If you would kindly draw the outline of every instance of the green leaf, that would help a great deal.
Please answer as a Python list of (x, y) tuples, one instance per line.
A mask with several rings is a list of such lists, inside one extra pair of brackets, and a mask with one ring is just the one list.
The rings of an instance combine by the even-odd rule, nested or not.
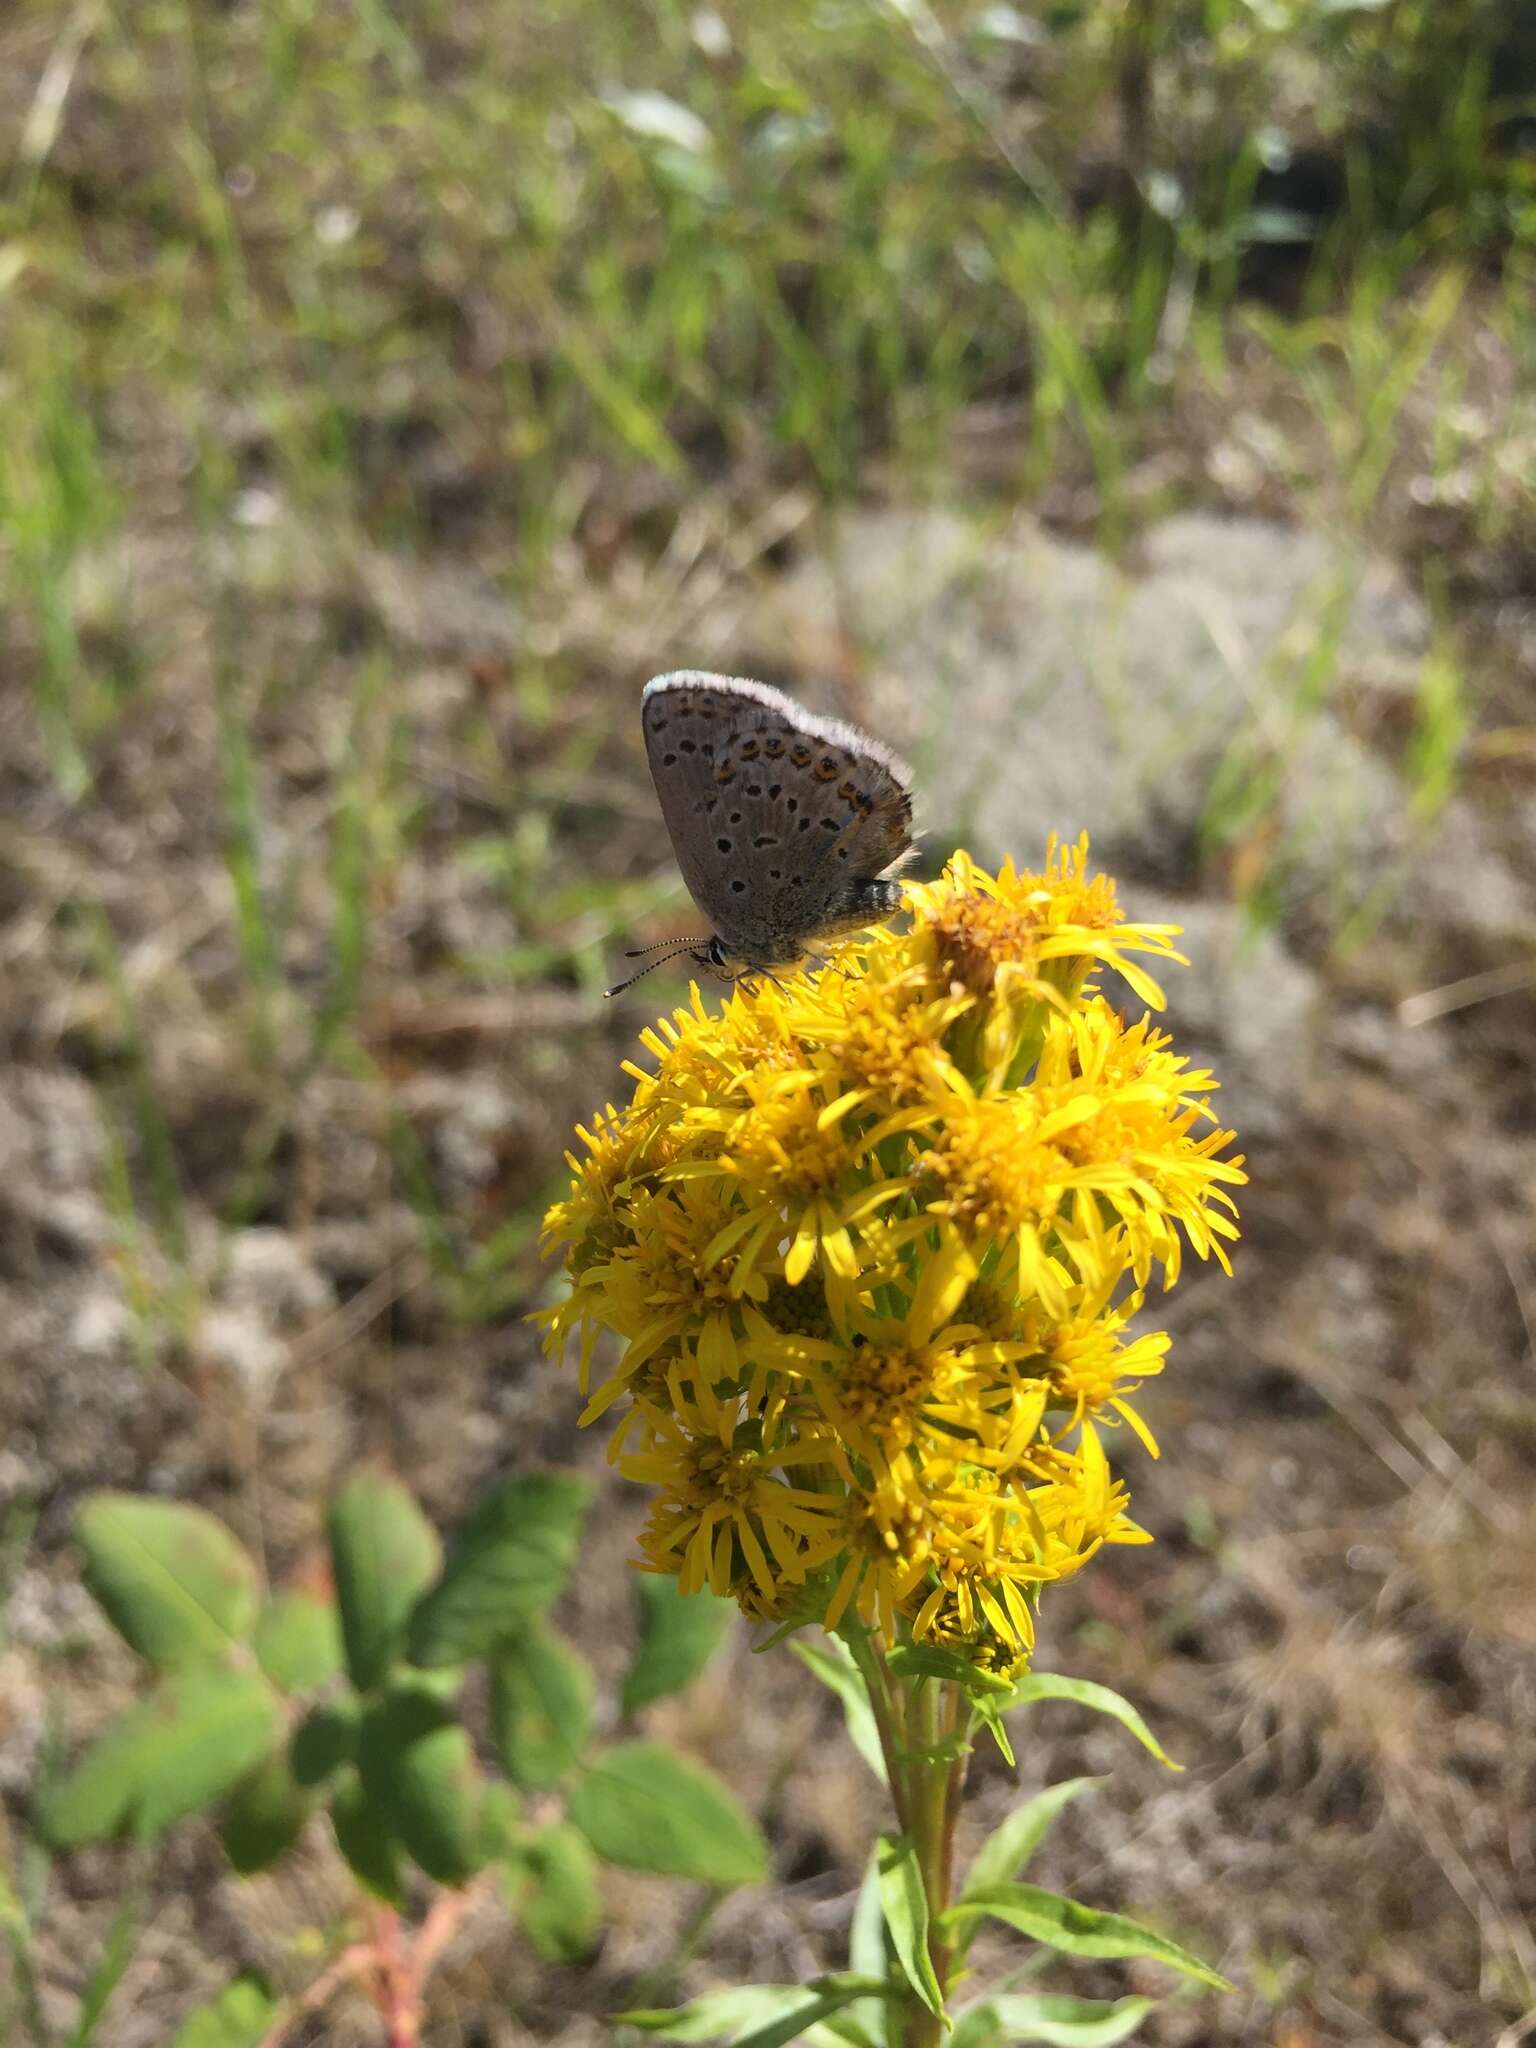
[(1065, 1953), (1105, 1958), (1150, 1957), (1161, 1961), (1177, 1971), (1223, 1991), (1233, 1988), (1224, 1978), (1171, 1940), (1121, 1915), (1096, 1911), (1064, 1897), (1027, 1884), (1001, 1884), (968, 1896), (945, 1916), (948, 1926), (963, 1933), (977, 1916), (998, 1918), (1028, 1936)]
[(402, 1483), (378, 1473), (364, 1472), (347, 1487), (333, 1505), (329, 1519), (330, 1547), (348, 1672), (356, 1689), (365, 1692), (380, 1684), (400, 1650), (408, 1618), (419, 1593), (437, 1571), (440, 1554), (438, 1537)]
[(1069, 1700), (1114, 1718), (1127, 1728), (1146, 1749), (1170, 1769), (1183, 1770), (1164, 1751), (1137, 1710), (1110, 1688), (1093, 1682), (1044, 1673), (1031, 1673), (1016, 1684), (1009, 1699), (1003, 1703), (1004, 1711), (1049, 1699)]
[(470, 1739), (449, 1708), (427, 1690), (402, 1684), (365, 1712), (358, 1733), (358, 1767), (364, 1791), (386, 1825), (425, 1872), (440, 1883), (457, 1886), (474, 1874), (483, 1861), (480, 1827), (481, 1782)]
[(499, 1778), (490, 1778), (483, 1784), (479, 1820), (480, 1857), (483, 1863), (510, 1857), (514, 1852), (519, 1838), (522, 1804), (516, 1789)]
[(232, 1867), (242, 1876), (272, 1867), (292, 1847), (314, 1807), (316, 1799), (296, 1782), (283, 1747), (279, 1747), (237, 1785), (226, 1804), (220, 1834)]
[(499, 1641), (541, 1616), (562, 1590), (573, 1562), (591, 1492), (590, 1483), (570, 1475), (542, 1472), (502, 1483), (476, 1508), (455, 1539), (440, 1580), (418, 1604), (410, 1622), (409, 1651), (412, 1663), (426, 1668), (455, 1663), (488, 1653)]
[(892, 1672), (901, 1677), (930, 1677), (954, 1681), (970, 1693), (989, 1695), (1008, 1693), (1013, 1689), (1011, 1683), (977, 1667), (961, 1653), (936, 1644), (896, 1644), (887, 1653), (887, 1661)]
[(767, 1847), (758, 1828), (715, 1775), (659, 1744), (636, 1742), (606, 1750), (575, 1778), (567, 1800), (569, 1816), (601, 1857), (621, 1866), (693, 1879), (721, 1887), (756, 1882), (767, 1874)]
[(580, 1961), (593, 1947), (601, 1920), (596, 1859), (584, 1836), (570, 1824), (558, 1823), (522, 1841), (510, 1868), (514, 1900), (523, 1925), (537, 1952), (548, 1961), (567, 1963)]
[(692, 2043), (720, 2041), (734, 2048), (784, 2048), (784, 2044), (807, 2038), (816, 2024), (866, 1996), (883, 1995), (887, 1988), (881, 1979), (840, 1972), (800, 1986), (776, 1985), (744, 1986), (705, 1995), (678, 2009), (629, 2011), (616, 2016), (617, 2021), (669, 2041)]
[(86, 1554), (85, 1583), (129, 1645), (158, 1669), (173, 1670), (224, 1663), (233, 1647), (249, 1637), (256, 1610), (256, 1580), (250, 1557), (226, 1526), (201, 1508), (122, 1493), (104, 1492), (90, 1496), (77, 1515), (75, 1533)]
[(338, 1780), (331, 1796), (330, 1813), (339, 1849), (354, 1874), (367, 1890), (395, 1907), (404, 1902), (397, 1841), (364, 1789), (357, 1771), (349, 1766)]
[(793, 1641), (789, 1647), (808, 1669), (841, 1700), (853, 1745), (883, 1784), (888, 1780), (879, 1734), (864, 1680), (848, 1648), (836, 1637), (826, 1636), (819, 1642)]
[(264, 1680), (257, 1673), (204, 1669), (167, 1675), (147, 1698), (118, 1715), (74, 1769), (47, 1791), (39, 1818), (44, 1836), (60, 1849), (128, 1831), (152, 1837), (182, 1817), (219, 1800), (264, 1758), (279, 1729), (276, 1701)]
[[(849, 1944), (849, 1963), (852, 1973), (883, 1983), (889, 1972), (884, 1920), (880, 1896), (880, 1845), (878, 1841), (872, 1846), (853, 1912)], [(869, 1997), (849, 2010), (848, 2018), (856, 2020), (876, 2048), (885, 2048), (888, 2033), (886, 2007), (880, 1998)]]
[(1114, 2048), (1133, 2034), (1157, 2001), (1143, 1997), (1127, 1997), (1113, 2003), (1053, 1994), (997, 1995), (967, 2009), (958, 2020), (948, 2048), (1011, 2048), (1011, 2044), (1042, 2043), (1048, 2048)]
[(301, 1786), (319, 1786), (343, 1765), (354, 1760), (360, 1715), (359, 1709), (351, 1702), (323, 1703), (312, 1710), (294, 1732), (290, 1742), (290, 1764), (296, 1782)]
[(490, 1662), (492, 1732), (497, 1751), (513, 1783), (531, 1790), (556, 1784), (581, 1756), (589, 1734), (594, 1684), (586, 1662), (545, 1625), (535, 1623), (494, 1650)]
[(717, 1597), (707, 1589), (686, 1595), (680, 1592), (677, 1579), (672, 1574), (636, 1573), (635, 1582), (641, 1613), (641, 1642), (623, 1682), (621, 1701), (624, 1713), (631, 1714), (655, 1700), (678, 1692), (703, 1670), (736, 1612), (734, 1603)]
[(1028, 1861), (1061, 1810), (1084, 1791), (1103, 1781), (1093, 1777), (1078, 1777), (1049, 1786), (1012, 1811), (982, 1844), (969, 1868), (960, 1899), (1013, 1879)]
[(976, 1716), (992, 1737), (1000, 1753), (1011, 1770), (1016, 1768), (1016, 1759), (1002, 1715), (999, 1702), (989, 1697), (973, 1697), (971, 1703)]
[(343, 1652), (336, 1604), (297, 1588), (277, 1595), (262, 1611), (255, 1624), (254, 1645), (258, 1660), (269, 1679), (285, 1692), (309, 1691), (326, 1683), (341, 1671)]
[(148, 1920), (148, 1860), (141, 1854), (132, 1858), (119, 1904), (81, 1994), (67, 2048), (87, 2048), (95, 2040), (102, 2017), (133, 1962)]
[(172, 2039), (171, 2048), (258, 2048), (278, 2017), (279, 2003), (263, 1979), (248, 1973), (231, 1981), (214, 1999), (188, 2015)]
[(886, 1835), (879, 1838), (881, 1908), (897, 1956), (912, 1987), (934, 2014), (943, 2014), (943, 1994), (938, 1983), (928, 1945), (929, 1914), (928, 1903), (915, 1847), (907, 1838)]

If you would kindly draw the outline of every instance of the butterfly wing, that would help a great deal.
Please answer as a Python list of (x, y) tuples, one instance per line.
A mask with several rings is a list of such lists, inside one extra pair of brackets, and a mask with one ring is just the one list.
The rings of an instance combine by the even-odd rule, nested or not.
[(686, 670), (658, 678), (645, 687), (642, 720), (653, 778), (684, 881), (729, 953), (753, 965), (776, 965), (796, 960), (814, 937), (869, 922), (877, 900), (863, 886), (902, 861), (912, 847), (909, 773), (895, 756), (852, 726), (808, 714), (784, 694), (759, 683)]

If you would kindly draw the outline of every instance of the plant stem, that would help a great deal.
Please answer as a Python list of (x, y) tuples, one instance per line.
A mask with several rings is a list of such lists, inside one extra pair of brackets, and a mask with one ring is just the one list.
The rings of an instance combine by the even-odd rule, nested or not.
[[(953, 1682), (918, 1678), (897, 1686), (904, 1703), (907, 1732), (903, 1797), (908, 1819), (906, 1830), (915, 1848), (928, 1905), (930, 1957), (947, 2006), (948, 1976), (953, 1961), (952, 1948), (940, 1929), (940, 1919), (950, 1903), (955, 1822), (964, 1780), (964, 1758), (952, 1761), (938, 1754), (952, 1737), (962, 1734), (968, 1717)], [(946, 2033), (945, 2018), (928, 2010), (914, 1995), (909, 2002), (904, 2033), (904, 2048), (940, 2048)]]
[(903, 1709), (905, 1697), (898, 1682), (891, 1674), (875, 1638), (856, 1625), (843, 1635), (864, 1681), (878, 1733), (899, 1830), (905, 1834), (909, 1829), (909, 1807), (906, 1781), (909, 1741)]

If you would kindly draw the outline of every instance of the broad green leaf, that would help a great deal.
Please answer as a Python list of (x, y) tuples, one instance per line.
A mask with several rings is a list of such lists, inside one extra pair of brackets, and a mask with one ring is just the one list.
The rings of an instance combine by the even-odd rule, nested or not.
[(458, 1885), (472, 1876), (483, 1860), (480, 1827), (481, 1782), (470, 1739), (449, 1708), (428, 1691), (402, 1684), (365, 1712), (358, 1732), (358, 1767), (365, 1793), (398, 1841), (429, 1876), (444, 1884)]
[(881, 1907), (898, 1958), (910, 1984), (934, 2014), (943, 2014), (943, 1995), (936, 1976), (928, 1944), (929, 1914), (927, 1897), (915, 1848), (907, 1838), (882, 1835), (879, 1846)]
[(42, 1837), (56, 1849), (115, 1836), (125, 1826), (133, 1807), (136, 1783), (143, 1769), (143, 1757), (160, 1738), (154, 1704), (147, 1699), (130, 1706), (108, 1722), (87, 1751), (70, 1770), (44, 1784), (36, 1821)]
[(77, 1515), (75, 1533), (86, 1554), (85, 1583), (129, 1645), (161, 1671), (225, 1663), (233, 1646), (249, 1638), (256, 1611), (256, 1579), (250, 1558), (228, 1527), (204, 1510), (186, 1504), (105, 1491), (90, 1496)]
[(1157, 2001), (1141, 1996), (1110, 2002), (1050, 1994), (997, 1995), (969, 2008), (958, 2020), (948, 2048), (1013, 2048), (1013, 2044), (1042, 2043), (1047, 2048), (1114, 2048), (1133, 2034)]
[(678, 1692), (702, 1671), (736, 1612), (734, 1604), (706, 1590), (683, 1595), (673, 1574), (636, 1573), (635, 1582), (641, 1613), (641, 1642), (622, 1685), (622, 1708), (629, 1715), (655, 1700)]
[(590, 1668), (580, 1656), (544, 1624), (534, 1623), (496, 1648), (489, 1661), (491, 1688), (491, 1725), (497, 1752), (514, 1783), (530, 1790), (555, 1785), (582, 1754), (589, 1732), (594, 1687)]
[(617, 2021), (665, 2040), (686, 2043), (721, 2042), (732, 2048), (783, 2048), (786, 2043), (812, 2039), (816, 2024), (864, 1997), (883, 1994), (886, 1988), (881, 1979), (840, 1972), (800, 1986), (776, 1985), (745, 1986), (705, 1995), (678, 2009), (631, 2011), (617, 2015)]
[(1060, 1812), (1085, 1790), (1103, 1781), (1093, 1777), (1078, 1777), (1045, 1788), (1008, 1814), (977, 1852), (966, 1875), (961, 1898), (1011, 1880), (1024, 1867)]
[(539, 1473), (503, 1482), (473, 1512), (454, 1541), (440, 1580), (418, 1604), (410, 1621), (409, 1652), (412, 1663), (425, 1668), (456, 1663), (488, 1653), (499, 1641), (541, 1616), (562, 1590), (572, 1565), (591, 1493), (590, 1483), (569, 1474)]
[(340, 1777), (331, 1795), (330, 1812), (338, 1847), (355, 1876), (370, 1892), (397, 1908), (403, 1901), (398, 1842), (366, 1793), (356, 1770), (349, 1766)]
[(1182, 1973), (1223, 1991), (1233, 1988), (1224, 1978), (1171, 1940), (1119, 1914), (1097, 1911), (1069, 1899), (1027, 1884), (1001, 1884), (969, 1896), (946, 1915), (948, 1924), (964, 1936), (975, 1917), (995, 1917), (1034, 1939), (1066, 1953), (1104, 1958), (1151, 1957)]
[(757, 1882), (767, 1874), (767, 1848), (759, 1829), (715, 1775), (660, 1744), (638, 1742), (611, 1748), (581, 1771), (571, 1784), (567, 1804), (570, 1819), (579, 1827), (599, 1856), (618, 1865), (725, 1886)]
[(331, 1557), (348, 1672), (357, 1691), (367, 1691), (381, 1683), (402, 1646), (407, 1621), (417, 1597), (436, 1572), (440, 1555), (439, 1539), (402, 1483), (377, 1472), (365, 1472), (351, 1482), (333, 1504), (329, 1519)]
[(483, 1863), (505, 1858), (514, 1852), (519, 1837), (522, 1805), (517, 1791), (502, 1779), (490, 1778), (483, 1785), (479, 1821), (480, 1856)]
[(262, 1611), (255, 1624), (254, 1649), (264, 1672), (284, 1692), (310, 1691), (326, 1683), (341, 1671), (343, 1654), (336, 1604), (304, 1590), (296, 1589), (279, 1593)]
[(1044, 1673), (1031, 1673), (1016, 1684), (1003, 1706), (1005, 1711), (1049, 1699), (1069, 1700), (1114, 1718), (1127, 1728), (1144, 1747), (1170, 1769), (1183, 1770), (1164, 1751), (1137, 1710), (1110, 1688), (1093, 1682)]
[(214, 1999), (187, 2016), (173, 2038), (169, 2048), (258, 2048), (273, 2026), (279, 2012), (279, 2003), (263, 1979), (248, 1973), (231, 1981)]
[(277, 1703), (267, 1684), (255, 1671), (187, 1670), (164, 1677), (147, 1698), (126, 1710), (110, 1725), (83, 1759), (45, 1794), (39, 1821), (44, 1835), (59, 1848), (107, 1838), (125, 1830), (152, 1837), (181, 1818), (221, 1799), (268, 1754), (278, 1731)]
[(279, 1747), (237, 1785), (225, 1805), (220, 1835), (232, 1866), (240, 1875), (249, 1875), (272, 1866), (292, 1847), (315, 1804), (315, 1796), (296, 1783), (284, 1748)]
[(791, 1650), (822, 1683), (835, 1693), (843, 1705), (848, 1731), (857, 1751), (884, 1784), (888, 1779), (877, 1726), (864, 1680), (848, 1648), (837, 1637), (825, 1636), (819, 1641), (792, 1641)]
[(522, 1841), (509, 1865), (509, 1887), (522, 1924), (539, 1955), (552, 1962), (577, 1962), (592, 1950), (602, 1918), (597, 1881), (597, 1861), (584, 1836), (571, 1824), (557, 1823)]
[(314, 1707), (293, 1733), (290, 1743), (290, 1766), (299, 1786), (318, 1786), (344, 1764), (355, 1760), (356, 1744), (360, 1716), (358, 1708), (352, 1702), (330, 1702)]

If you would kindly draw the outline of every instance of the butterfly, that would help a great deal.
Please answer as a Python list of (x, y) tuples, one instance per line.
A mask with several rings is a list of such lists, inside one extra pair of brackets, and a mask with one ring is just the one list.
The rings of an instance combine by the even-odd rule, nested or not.
[[(755, 681), (688, 670), (657, 676), (642, 691), (642, 724), (652, 776), (680, 870), (697, 907), (714, 927), (708, 936), (666, 943), (660, 958), (684, 955), (723, 978), (736, 979), (797, 965), (818, 944), (880, 923), (901, 905), (895, 876), (913, 855), (910, 770), (889, 750), (848, 723), (811, 715), (782, 692)], [(615, 995), (641, 977), (638, 973), (607, 992)]]

